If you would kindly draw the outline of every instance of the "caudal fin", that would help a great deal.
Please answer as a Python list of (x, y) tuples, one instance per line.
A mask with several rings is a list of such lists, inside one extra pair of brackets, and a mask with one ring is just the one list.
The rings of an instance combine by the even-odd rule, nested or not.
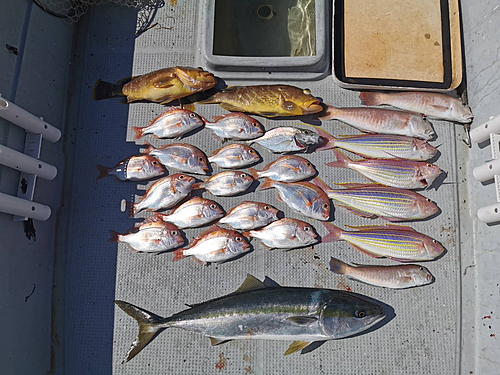
[(117, 300), (115, 302), (123, 311), (136, 320), (139, 326), (139, 333), (137, 338), (132, 344), (130, 349), (121, 363), (125, 363), (129, 361), (134, 357), (155, 338), (160, 333), (168, 327), (159, 326), (163, 319), (163, 318), (150, 312), (126, 302)]
[(316, 148), (315, 151), (322, 151), (335, 148), (336, 144), (335, 143), (337, 139), (332, 135), (328, 132), (322, 128), (318, 126), (317, 128), (316, 126), (316, 130), (323, 140), (323, 141), (322, 145)]
[(344, 154), (338, 150), (334, 148), (334, 153), (337, 159), (338, 160), (328, 163), (324, 164), (329, 167), (348, 168), (350, 160), (351, 161), (353, 161)]
[(114, 84), (100, 80), (98, 80), (94, 86), (93, 91), (93, 100), (101, 100), (111, 98), (117, 96), (123, 96), (122, 89), (123, 86)]
[(336, 119), (337, 114), (341, 111), (338, 108), (328, 105), (326, 111), (325, 115), (323, 116), (317, 117), (321, 120), (329, 120)]
[(322, 223), (329, 232), (328, 236), (323, 237), (321, 241), (323, 243), (331, 242), (335, 242), (341, 240), (341, 235), (343, 231), (343, 230), (328, 222), (322, 222)]
[(139, 140), (143, 135), (143, 131), (144, 127), (132, 127), (132, 129), (135, 133), (135, 140)]
[(109, 168), (101, 165), (97, 165), (97, 169), (99, 170), (99, 174), (97, 178), (97, 180), (99, 180), (103, 178), (108, 176), (109, 174)]
[(321, 189), (327, 194), (332, 191), (332, 190), (329, 185), (328, 185), (319, 177), (317, 177), (313, 179), (312, 182), (314, 184)]
[(342, 275), (346, 273), (346, 271), (349, 266), (349, 265), (345, 263), (338, 259), (332, 257), (330, 263), (330, 269), (333, 273)]
[(265, 182), (261, 185), (259, 186), (257, 190), (264, 190), (272, 188), (274, 185), (275, 181), (272, 180), (268, 178), (266, 178)]
[(137, 207), (137, 203), (127, 201), (126, 204), (126, 209), (128, 212), (129, 219), (130, 218), (132, 218), (140, 211)]
[(383, 104), (380, 99), (380, 94), (382, 93), (374, 92), (370, 92), (366, 91), (360, 93), (360, 98), (362, 102), (362, 104), (369, 106), (375, 106)]
[(186, 249), (178, 249), (173, 252), (174, 255), (173, 262), (179, 261), (180, 260), (186, 258), (186, 254), (185, 256), (184, 251)]
[(193, 184), (191, 189), (194, 190), (206, 189), (205, 188), (205, 183), (203, 182), (198, 182)]
[(249, 168), (249, 171), (253, 178), (257, 180), (258, 178), (259, 180), (260, 171), (259, 171), (254, 168)]
[(109, 242), (119, 242), (119, 236), (121, 236), (121, 234), (115, 231), (111, 230), (109, 230), (109, 232), (111, 236), (109, 239)]

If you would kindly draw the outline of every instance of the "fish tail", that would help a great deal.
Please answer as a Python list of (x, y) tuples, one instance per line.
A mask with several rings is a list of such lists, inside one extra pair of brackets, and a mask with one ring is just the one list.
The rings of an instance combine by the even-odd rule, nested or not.
[(334, 153), (337, 159), (336, 161), (331, 162), (324, 164), (327, 166), (331, 167), (344, 168), (348, 168), (349, 162), (353, 161), (344, 154), (338, 150), (334, 148)]
[(317, 177), (313, 179), (312, 182), (314, 184), (321, 189), (327, 194), (333, 190), (319, 177)]
[(203, 182), (198, 182), (193, 184), (191, 190), (196, 190), (205, 189), (205, 183)]
[(218, 96), (216, 92), (215, 94), (203, 100), (195, 102), (198, 104), (214, 104), (219, 103)]
[(249, 168), (249, 171), (253, 178), (255, 179), (259, 179), (260, 171), (259, 171), (254, 168)]
[(349, 267), (349, 265), (340, 260), (333, 257), (332, 256), (330, 263), (330, 269), (333, 273), (341, 275), (346, 274), (346, 272)]
[(322, 145), (315, 149), (317, 151), (322, 151), (335, 148), (336, 146), (336, 138), (328, 132), (322, 128), (318, 126), (317, 125), (316, 130), (323, 140)]
[(321, 242), (324, 243), (331, 242), (335, 242), (341, 240), (341, 237), (343, 230), (328, 222), (322, 222), (325, 227), (329, 232), (327, 236), (322, 238)]
[(111, 230), (109, 230), (109, 232), (111, 236), (109, 239), (109, 242), (119, 242), (121, 234), (115, 231)]
[(97, 165), (97, 169), (99, 170), (99, 174), (97, 178), (97, 180), (99, 180), (108, 176), (109, 174), (109, 168), (101, 165)]
[(101, 100), (111, 98), (117, 96), (123, 96), (122, 89), (123, 85), (119, 84), (115, 84), (100, 80), (98, 80), (94, 86), (93, 91), (93, 99), (97, 101), (97, 100)]
[(151, 153), (151, 151), (155, 150), (155, 147), (152, 145), (147, 141), (146, 142), (145, 140), (144, 145), (146, 148), (144, 153), (149, 154)]
[(250, 241), (252, 240), (253, 236), (253, 231), (246, 231), (242, 232), (243, 236), (247, 237)]
[(179, 261), (180, 260), (186, 258), (186, 254), (185, 256), (184, 251), (186, 249), (178, 249), (173, 252), (174, 255), (173, 262)]
[(268, 178), (266, 178), (265, 182), (260, 186), (259, 186), (258, 190), (264, 190), (272, 188), (274, 185), (274, 181)]
[(336, 115), (342, 110), (340, 109), (330, 105), (328, 105), (326, 110), (326, 114), (323, 116), (317, 117), (321, 120), (329, 120), (336, 119)]
[(135, 133), (135, 140), (139, 140), (143, 135), (143, 127), (132, 127), (132, 129)]
[(362, 100), (362, 104), (369, 106), (374, 106), (383, 104), (381, 100), (381, 93), (375, 92), (370, 92), (366, 91), (360, 93), (360, 99)]
[(125, 363), (129, 361), (134, 357), (155, 338), (160, 333), (167, 328), (161, 324), (164, 319), (161, 317), (129, 303), (117, 300), (115, 302), (123, 311), (136, 320), (139, 326), (139, 331), (138, 336), (132, 344), (130, 349), (121, 363)]
[(137, 207), (137, 203), (127, 201), (126, 204), (126, 211), (128, 211), (128, 217), (131, 218), (135, 217), (135, 216), (139, 211)]

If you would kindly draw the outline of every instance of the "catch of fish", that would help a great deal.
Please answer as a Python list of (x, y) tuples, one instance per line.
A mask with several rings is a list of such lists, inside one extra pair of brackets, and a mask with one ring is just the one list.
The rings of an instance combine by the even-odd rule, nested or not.
[[(218, 104), (231, 113), (211, 117), (212, 121), (188, 109), (172, 107), (144, 126), (140, 124), (133, 128), (137, 140), (149, 135), (159, 139), (177, 139), (201, 127), (209, 128), (212, 139), (242, 141), (216, 149), (211, 155), (188, 143), (164, 143), (156, 148), (149, 144), (145, 154), (128, 158), (111, 168), (100, 166), (98, 180), (111, 174), (120, 180), (140, 181), (169, 174), (153, 183), (142, 197), (129, 206), (132, 217), (144, 210), (153, 212), (124, 235), (113, 231), (111, 241), (127, 244), (133, 252), (154, 253), (172, 252), (174, 263), (189, 256), (202, 265), (234, 261), (252, 250), (251, 240), (257, 252), (272, 248), (288, 250), (341, 241), (374, 258), (386, 258), (399, 262), (433, 261), (439, 258), (447, 251), (438, 241), (408, 226), (396, 225), (363, 225), (344, 230), (329, 222), (331, 215), (330, 198), (338, 206), (362, 218), (379, 218), (393, 222), (430, 219), (441, 211), (433, 201), (412, 190), (429, 188), (444, 171), (428, 161), (438, 157), (438, 149), (430, 144), (436, 135), (428, 118), (468, 123), (473, 117), (469, 107), (449, 95), (426, 92), (383, 93), (365, 91), (359, 95), (366, 107), (346, 108), (324, 105), (309, 90), (287, 85), (232, 86), (205, 93), (206, 100), (186, 99), (201, 104)], [(179, 328), (209, 337), (213, 346), (238, 339), (293, 340), (285, 355), (311, 348), (315, 342), (344, 338), (362, 333), (385, 318), (384, 308), (373, 299), (350, 292), (319, 288), (281, 287), (267, 277), (263, 283), (250, 275), (236, 292), (192, 306), (165, 319), (127, 302), (115, 301), (119, 307), (138, 322), (139, 333), (123, 362), (133, 358), (160, 333), (167, 328)], [(93, 93), (96, 100), (125, 96), (128, 103), (136, 101), (149, 101), (165, 104), (216, 87), (217, 81), (214, 75), (200, 68), (173, 67), (159, 70), (113, 84), (102, 81), (96, 83)], [(395, 289), (412, 288), (432, 284), (436, 280), (427, 268), (417, 264), (379, 265), (350, 264), (332, 257), (330, 262), (331, 278), (343, 276), (373, 286)], [(256, 144), (278, 154), (332, 150), (336, 160), (329, 159), (329, 153), (320, 153), (326, 166), (353, 169), (373, 182), (369, 183), (338, 182), (331, 176), (339, 188), (333, 189), (319, 177), (315, 166), (306, 158), (295, 155), (284, 155), (265, 165), (249, 168), (248, 172), (239, 170), (258, 163), (263, 159), (250, 144)], [(217, 201), (200, 197), (187, 197), (195, 190), (205, 190), (214, 196), (231, 197), (249, 192), (251, 185), (264, 178), (258, 190), (276, 188), (278, 199), (300, 215), (322, 222), (329, 233), (321, 238), (312, 224), (295, 218), (283, 218), (279, 210), (266, 202), (233, 200), (227, 214)], [(321, 120), (337, 120), (353, 126), (364, 134), (342, 136), (332, 135), (322, 127), (304, 128), (280, 126), (265, 130), (260, 121), (247, 114), (253, 114), (270, 118), (313, 115)], [(187, 246), (182, 230), (201, 227), (210, 224), (210, 228), (193, 238)], [(210, 163), (225, 170), (201, 181), (183, 173), (211, 175)], [(339, 149), (356, 154), (367, 159), (353, 160)], [(222, 267), (208, 267), (206, 272), (224, 272)], [(370, 107), (388, 104), (401, 110)]]

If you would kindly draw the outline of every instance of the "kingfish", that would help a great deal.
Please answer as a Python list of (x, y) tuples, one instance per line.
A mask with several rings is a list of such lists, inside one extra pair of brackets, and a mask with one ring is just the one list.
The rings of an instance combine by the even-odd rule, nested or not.
[(388, 105), (402, 109), (423, 114), (429, 118), (439, 119), (463, 123), (469, 123), (474, 119), (470, 108), (461, 101), (461, 100), (445, 94), (428, 92), (401, 92), (393, 93), (371, 92), (363, 92), (359, 94), (363, 104), (370, 106), (381, 105)]
[(165, 170), (159, 161), (151, 155), (139, 155), (130, 157), (122, 161), (115, 166), (111, 168), (100, 165), (96, 165), (99, 171), (98, 180), (111, 175), (115, 176), (118, 180), (125, 181), (127, 180), (134, 181), (144, 180), (160, 176), (164, 174)]
[(286, 355), (305, 349), (311, 342), (345, 338), (365, 331), (385, 318), (384, 308), (373, 300), (355, 293), (327, 289), (296, 287), (281, 287), (267, 277), (263, 283), (249, 274), (245, 281), (234, 293), (209, 301), (193, 305), (188, 309), (166, 318), (161, 317), (124, 301), (114, 301), (122, 310), (136, 320), (139, 326), (139, 333), (123, 361), (127, 362), (134, 357), (159, 334), (167, 328), (179, 328), (210, 337), (212, 345), (218, 345), (231, 340), (242, 339), (295, 340), (284, 354)]

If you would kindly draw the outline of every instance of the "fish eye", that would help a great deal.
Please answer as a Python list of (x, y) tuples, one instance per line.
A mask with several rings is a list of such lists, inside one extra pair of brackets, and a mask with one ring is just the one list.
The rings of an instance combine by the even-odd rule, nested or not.
[(428, 167), (432, 167), (432, 164), (428, 163), (427, 166)]
[(211, 204), (209, 207), (212, 209), (216, 209), (218, 207), (214, 204)]
[(257, 127), (259, 124), (256, 122), (252, 123), (253, 126)]
[(243, 173), (239, 176), (243, 178), (247, 176), (245, 173)]
[(330, 207), (329, 206), (328, 203), (326, 203), (322, 206), (326, 209)]
[(307, 161), (306, 166), (311, 166), (311, 164), (312, 163), (308, 162)]
[(199, 161), (203, 161), (204, 160), (203, 157), (200, 156), (198, 159)]
[(431, 199), (427, 198), (427, 200), (426, 198), (427, 202), (431, 202)]
[(153, 161), (152, 163), (153, 165), (157, 165), (159, 163), (157, 161)]
[(355, 312), (355, 317), (360, 318), (364, 318), (366, 315), (365, 311), (361, 310)]
[(234, 239), (238, 242), (241, 242), (242, 240), (242, 238), (241, 237), (237, 237)]
[(172, 235), (175, 236), (179, 233), (178, 232), (174, 230), (174, 231), (171, 232)]
[(437, 241), (434, 239), (431, 241), (435, 244), (437, 244)]
[(423, 273), (424, 269), (422, 266), (421, 266), (419, 267), (420, 271), (422, 271)]
[(310, 231), (310, 227), (306, 227), (308, 226), (304, 227), (304, 231), (309, 232)]
[(190, 113), (189, 116), (193, 118), (197, 115), (194, 113)]
[(253, 154), (254, 152), (254, 150), (249, 150), (249, 153)]
[(179, 175), (178, 178), (180, 179), (184, 179), (185, 176), (183, 175)]
[(270, 210), (270, 206), (265, 206), (264, 209), (266, 210)]

